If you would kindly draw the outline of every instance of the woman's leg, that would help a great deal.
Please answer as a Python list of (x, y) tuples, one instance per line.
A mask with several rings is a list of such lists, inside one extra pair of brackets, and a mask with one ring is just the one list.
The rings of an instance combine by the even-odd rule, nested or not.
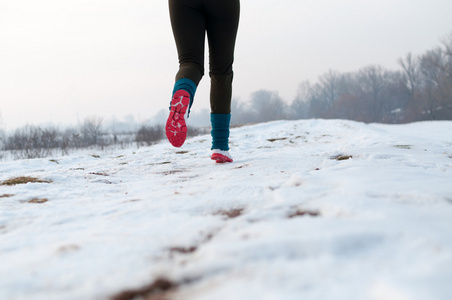
[(169, 7), (171, 24), (179, 58), (179, 70), (176, 76), (176, 81), (182, 78), (186, 78), (191, 79), (197, 86), (204, 73), (204, 53), (205, 43), (206, 19), (202, 9), (202, 0), (169, 0)]
[(211, 109), (211, 113), (229, 114), (232, 94), (232, 88), (234, 52), (239, 21), (240, 9), (240, 0), (204, 0), (206, 4), (205, 7), (207, 18), (207, 23), (206, 27), (209, 46), (209, 73), (211, 80), (211, 90), (210, 95)]
[(206, 19), (202, 9), (202, 0), (169, 0), (169, 7), (171, 23), (179, 58), (179, 70), (176, 77), (170, 108), (170, 114), (167, 121), (165, 129), (167, 137), (171, 144), (176, 147), (182, 146), (187, 136), (187, 129), (184, 117), (192, 105), (197, 86), (204, 73), (204, 54), (206, 23)]
[(229, 130), (231, 115), (231, 106), (232, 90), (234, 51), (239, 21), (240, 9), (240, 4), (239, 0), (204, 0), (206, 4), (207, 24), (207, 33), (209, 45), (209, 73), (211, 80), (210, 103), (211, 104), (212, 146), (213, 153), (211, 158), (219, 162), (230, 162), (232, 159), (228, 152), (229, 148)]

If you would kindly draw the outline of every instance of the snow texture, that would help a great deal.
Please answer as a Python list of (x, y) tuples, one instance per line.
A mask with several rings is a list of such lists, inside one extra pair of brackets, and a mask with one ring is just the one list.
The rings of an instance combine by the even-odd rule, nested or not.
[(210, 136), (200, 136), (187, 140), (183, 148), (175, 149), (167, 142), (139, 149), (118, 150), (114, 153), (92, 153), (53, 158), (3, 162), (0, 166), (0, 182), (19, 176), (29, 176), (52, 182), (0, 186), (0, 299), (75, 299), (108, 299), (125, 290), (138, 289), (162, 277), (179, 284), (167, 299), (201, 300), (214, 299), (314, 299), (329, 300), (372, 299), (376, 300), (435, 299), (452, 299), (452, 122), (424, 122), (402, 125), (365, 124), (338, 120), (275, 121), (232, 129), (230, 148), (235, 162), (228, 164), (216, 164), (210, 160)]

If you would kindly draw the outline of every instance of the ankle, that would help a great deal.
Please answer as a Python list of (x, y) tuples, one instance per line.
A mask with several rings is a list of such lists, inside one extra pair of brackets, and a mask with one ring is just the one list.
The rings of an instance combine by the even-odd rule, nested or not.
[(215, 114), (211, 113), (211, 121), (212, 129), (211, 133), (212, 139), (212, 145), (211, 149), (218, 149), (224, 151), (230, 150), (228, 145), (229, 139), (229, 134), (230, 134), (229, 130), (231, 115), (229, 114)]

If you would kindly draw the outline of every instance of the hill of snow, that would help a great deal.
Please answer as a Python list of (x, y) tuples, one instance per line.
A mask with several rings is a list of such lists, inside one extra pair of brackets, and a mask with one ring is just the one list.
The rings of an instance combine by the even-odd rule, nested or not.
[(113, 154), (74, 155), (65, 157), (5, 162), (0, 165), (0, 182), (23, 176), (36, 178), (44, 182), (0, 186), (0, 299), (134, 299), (181, 299), (186, 300), (229, 299), (332, 299), (391, 299), (452, 299), (452, 122), (426, 122), (403, 125), (364, 124), (350, 121), (326, 120), (272, 122), (232, 129), (231, 152), (235, 160), (232, 164), (216, 164), (210, 160), (210, 136), (190, 138), (181, 149), (172, 148), (168, 142), (144, 148), (123, 150)]

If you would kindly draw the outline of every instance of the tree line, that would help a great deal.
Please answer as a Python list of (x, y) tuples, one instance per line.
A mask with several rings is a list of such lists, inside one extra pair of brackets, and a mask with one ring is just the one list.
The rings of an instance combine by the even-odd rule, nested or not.
[[(55, 155), (67, 155), (72, 151), (79, 149), (87, 149), (126, 148), (132, 146), (140, 147), (154, 144), (164, 138), (164, 129), (162, 125), (142, 125), (134, 131), (116, 131), (103, 127), (103, 119), (99, 117), (89, 117), (84, 120), (82, 124), (76, 127), (70, 127), (64, 130), (61, 130), (55, 127), (45, 127), (29, 125), (17, 129), (8, 135), (0, 131), (0, 160), (7, 155), (14, 159), (23, 159), (49, 157)], [(188, 132), (188, 136), (193, 136), (206, 133), (205, 129), (199, 128), (189, 128)]]
[(236, 124), (286, 119), (330, 118), (355, 120), (368, 123), (373, 122), (390, 123), (394, 124), (427, 120), (452, 120), (452, 33), (441, 45), (417, 57), (410, 53), (398, 60), (400, 70), (389, 70), (377, 65), (366, 66), (356, 72), (342, 73), (331, 70), (320, 76), (317, 83), (313, 84), (307, 81), (301, 83), (294, 101), (289, 105), (275, 92), (263, 90), (253, 93), (248, 104), (235, 102), (233, 108), (233, 119)]

